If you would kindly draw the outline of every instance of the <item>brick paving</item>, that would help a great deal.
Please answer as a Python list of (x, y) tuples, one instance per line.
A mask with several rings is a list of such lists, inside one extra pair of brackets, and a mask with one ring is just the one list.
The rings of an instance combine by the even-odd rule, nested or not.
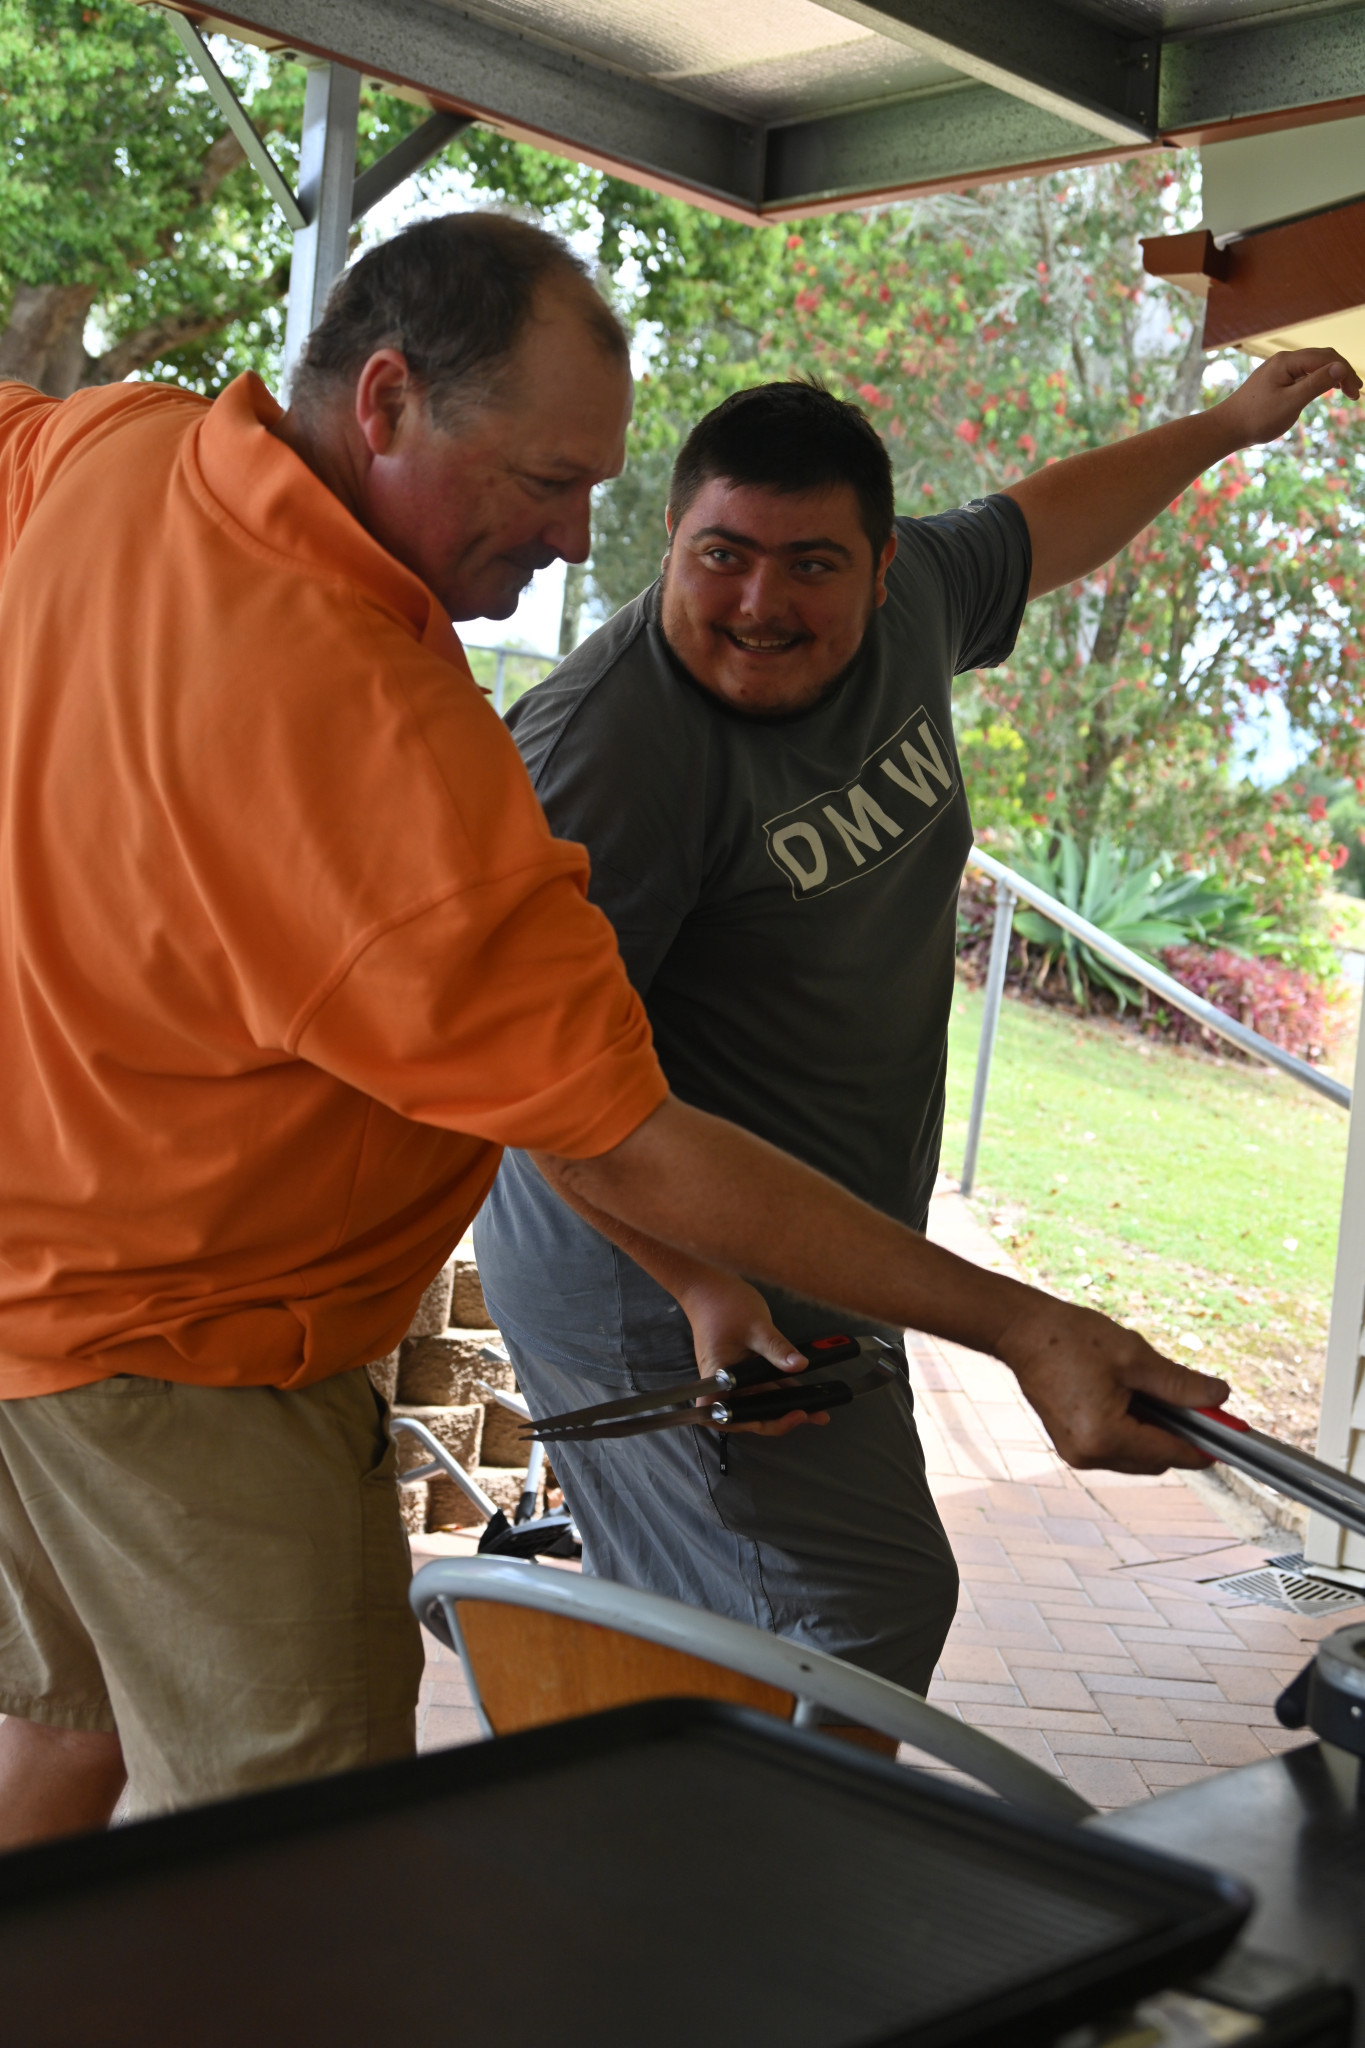
[[(1365, 1605), (1311, 1622), (1278, 1610), (1237, 1602), (1208, 1581), (1255, 1566), (1293, 1545), (1282, 1530), (1246, 1541), (1247, 1511), (1220, 1505), (1218, 1488), (1171, 1474), (1156, 1479), (1070, 1471), (1056, 1455), (1006, 1367), (960, 1347), (915, 1335), (910, 1347), (912, 1381), (931, 1483), (963, 1577), (959, 1609), (929, 1697), (1060, 1775), (1099, 1808), (1122, 1806), (1229, 1766), (1258, 1760), (1311, 1738), (1279, 1728), (1272, 1704), (1324, 1633), (1365, 1616)], [(478, 1731), (458, 1661), (428, 1637), (429, 1656), (419, 1712), (419, 1739), (424, 1749), (477, 1738)], [(958, 1198), (936, 1198), (930, 1234), (980, 1263), (1006, 1268), (1006, 1261)], [(423, 1536), (414, 1557), (473, 1553), (473, 1537)]]
[[(459, 1659), (424, 1629), (423, 1640), (427, 1658), (418, 1704), (417, 1738), (419, 1750), (439, 1749), (481, 1739), (481, 1731), (471, 1702)], [(418, 1567), (438, 1555), (472, 1556), (476, 1549), (476, 1540), (427, 1535), (413, 1540), (414, 1567)]]

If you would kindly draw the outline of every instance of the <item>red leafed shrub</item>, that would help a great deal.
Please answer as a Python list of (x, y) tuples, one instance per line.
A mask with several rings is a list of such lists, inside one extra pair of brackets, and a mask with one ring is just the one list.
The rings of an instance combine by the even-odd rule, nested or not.
[[(1162, 956), (1167, 971), (1187, 988), (1285, 1050), (1312, 1061), (1323, 1056), (1334, 1025), (1331, 992), (1300, 969), (1269, 957), (1246, 957), (1228, 950), (1186, 945), (1167, 949)], [(1234, 1050), (1213, 1033), (1155, 997), (1148, 996), (1143, 1026), (1177, 1042), (1198, 1043), (1224, 1054)]]

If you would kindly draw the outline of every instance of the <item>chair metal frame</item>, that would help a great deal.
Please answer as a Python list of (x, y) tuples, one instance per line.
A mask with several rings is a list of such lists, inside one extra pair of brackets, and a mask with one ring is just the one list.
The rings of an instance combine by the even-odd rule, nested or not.
[(616, 1631), (711, 1663), (795, 1696), (794, 1726), (819, 1726), (822, 1716), (865, 1727), (912, 1746), (961, 1771), (1021, 1808), (1074, 1822), (1093, 1817), (1095, 1810), (1064, 1781), (987, 1735), (935, 1707), (911, 1691), (814, 1648), (647, 1591), (569, 1571), (497, 1557), (432, 1561), (415, 1574), (409, 1600), (420, 1622), (461, 1658), (481, 1727), (488, 1737), (495, 1734), (484, 1708), (473, 1663), (465, 1647), (456, 1606), (461, 1601), (486, 1601), (528, 1608)]

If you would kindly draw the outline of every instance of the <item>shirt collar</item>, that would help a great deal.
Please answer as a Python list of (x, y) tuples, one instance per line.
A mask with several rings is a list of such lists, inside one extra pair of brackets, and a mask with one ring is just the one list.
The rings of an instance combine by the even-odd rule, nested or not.
[(254, 372), (236, 378), (208, 408), (193, 435), (187, 460), (218, 512), (262, 546), (287, 559), (300, 573), (344, 578), (395, 615), (425, 647), (464, 667), (463, 651), (452, 624), (426, 584), (381, 546), (301, 458), (272, 429), (284, 411)]

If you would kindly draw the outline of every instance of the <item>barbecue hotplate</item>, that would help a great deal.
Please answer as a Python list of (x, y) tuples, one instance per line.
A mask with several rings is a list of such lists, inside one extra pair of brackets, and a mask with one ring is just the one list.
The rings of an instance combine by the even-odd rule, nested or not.
[(701, 1702), (660, 1702), (0, 1858), (0, 1993), (7, 2037), (30, 2048), (216, 2048), (326, 2042), (329, 2048), (420, 2038), (588, 2048), (719, 2048), (776, 2041), (793, 2048), (1036, 2042), (1211, 1964), (1231, 1941), (1251, 1902), (1238, 1883), (1168, 1856), (1016, 1810), (757, 1715)]
[(1224, 1772), (1088, 1823), (1085, 1831), (1216, 1861), (1250, 1885), (1257, 1901), (1245, 1938), (1261, 1952), (1298, 1961), (1354, 1988), (1357, 2003), (1352, 2041), (1365, 2048), (1365, 1800), (1362, 1796), (1362, 1760), (1324, 1744), (1314, 1744), (1242, 1769)]

